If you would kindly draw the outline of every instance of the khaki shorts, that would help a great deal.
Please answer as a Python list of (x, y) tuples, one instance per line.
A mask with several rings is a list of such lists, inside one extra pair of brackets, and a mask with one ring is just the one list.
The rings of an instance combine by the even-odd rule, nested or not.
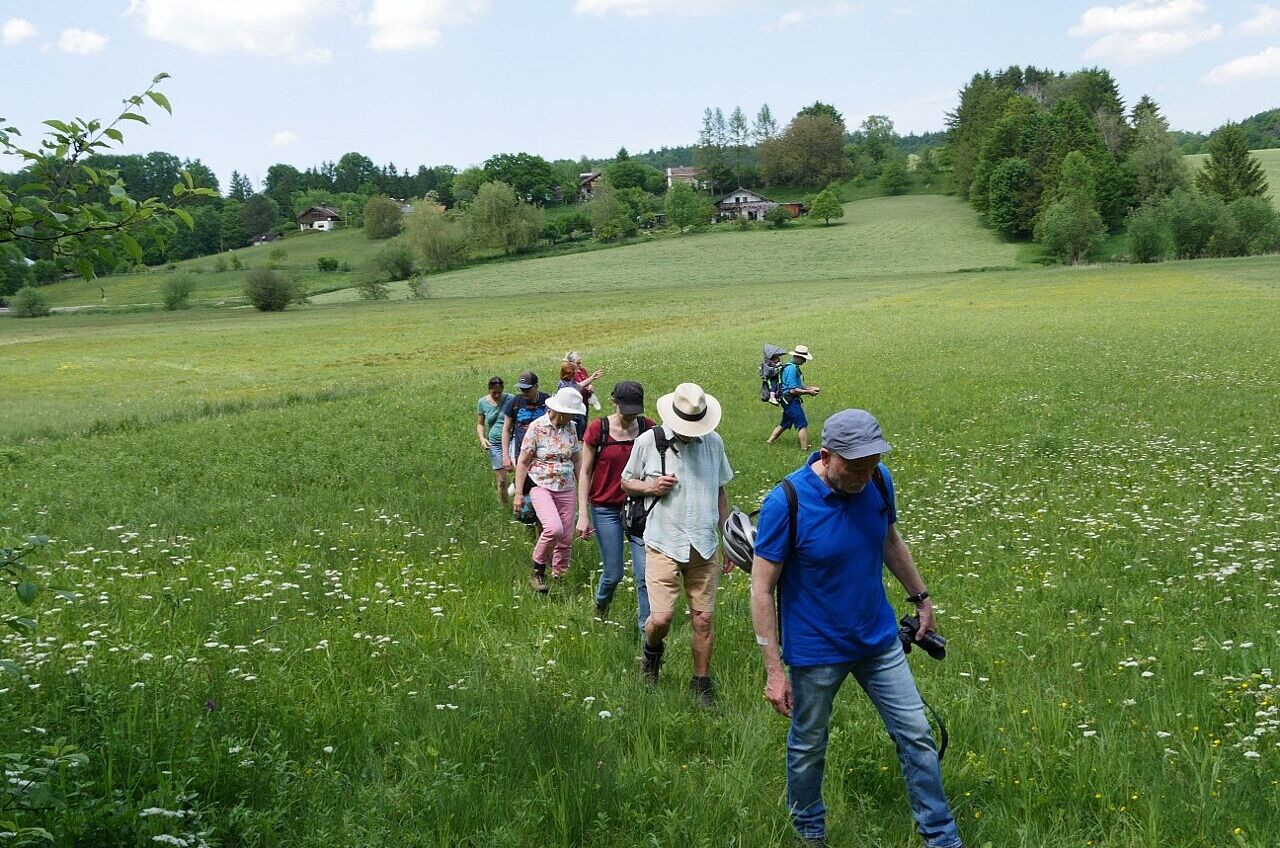
[(681, 581), (691, 609), (701, 612), (713, 612), (721, 568), (712, 561), (706, 560), (694, 549), (690, 547), (690, 563), (679, 563), (650, 547), (646, 547), (645, 568), (645, 578), (651, 612), (669, 613), (674, 611), (677, 598), (681, 592)]

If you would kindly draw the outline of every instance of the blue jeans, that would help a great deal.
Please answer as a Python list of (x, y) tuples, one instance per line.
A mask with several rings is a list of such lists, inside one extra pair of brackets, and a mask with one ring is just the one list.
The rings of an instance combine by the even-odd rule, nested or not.
[(793, 714), (787, 741), (787, 763), (788, 803), (794, 827), (802, 837), (825, 837), (825, 808), (821, 796), (830, 715), (834, 699), (845, 678), (851, 673), (875, 705), (897, 750), (916, 827), (928, 848), (951, 848), (962, 844), (944, 793), (937, 752), (922, 702), (901, 645), (896, 642), (891, 650), (883, 654), (848, 663), (790, 668), (793, 697)]
[[(624, 533), (621, 507), (600, 506), (592, 505), (590, 509), (603, 564), (603, 568), (595, 596), (596, 604), (606, 604), (610, 602), (624, 575), (623, 551)], [(633, 571), (638, 592), (638, 626), (643, 637), (645, 623), (650, 614), (645, 574), (645, 550), (643, 540), (636, 537), (629, 537)]]

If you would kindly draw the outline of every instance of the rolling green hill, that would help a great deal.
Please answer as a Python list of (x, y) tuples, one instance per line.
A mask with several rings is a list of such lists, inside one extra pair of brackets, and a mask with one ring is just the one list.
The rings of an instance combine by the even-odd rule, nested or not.
[[(678, 287), (695, 278), (702, 285), (763, 280), (818, 279), (955, 270), (966, 268), (1014, 265), (1018, 250), (981, 226), (976, 214), (957, 198), (935, 195), (874, 198), (845, 205), (846, 218), (827, 227), (811, 221), (780, 231), (757, 229), (741, 232), (728, 225), (683, 235), (658, 235), (643, 243), (570, 254), (480, 264), (430, 278), (433, 296), (487, 296), (497, 293), (539, 291), (601, 291), (654, 285)], [(368, 241), (360, 229), (329, 233), (292, 233), (279, 243), (227, 252), (250, 268), (266, 264), (271, 252), (282, 248), (288, 254), (278, 267), (297, 276), (317, 304), (356, 300), (355, 285), (371, 274), (369, 263), (386, 242)], [(184, 260), (173, 267), (102, 278), (103, 299), (97, 282), (65, 281), (41, 289), (53, 306), (158, 304), (163, 281), (172, 274), (191, 274), (196, 283), (193, 304), (240, 304), (247, 270), (214, 271), (216, 256)], [(314, 263), (319, 256), (332, 256), (351, 265), (350, 272), (321, 273)], [(405, 283), (392, 287), (398, 296), (408, 296)]]
[[(755, 229), (744, 232), (723, 228), (609, 250), (509, 263), (496, 263), (471, 267), (431, 277), (432, 296), (464, 297), (543, 292), (597, 292), (659, 287), (672, 289), (776, 281), (840, 279), (952, 271), (983, 267), (1015, 266), (1019, 246), (1004, 241), (980, 225), (977, 214), (958, 198), (933, 195), (875, 198), (844, 205), (845, 217), (829, 226), (807, 224), (785, 230)], [(335, 303), (357, 297), (352, 289), (313, 297), (314, 303)], [(408, 294), (404, 283), (393, 288), (400, 297)], [(780, 294), (780, 298), (804, 296), (800, 293)]]
[[(310, 291), (355, 285), (362, 269), (385, 242), (369, 241), (360, 228), (333, 232), (292, 232), (282, 240), (269, 245), (247, 247), (221, 254), (228, 263), (237, 256), (245, 266), (245, 270), (214, 271), (217, 255), (199, 257), (177, 263), (175, 268), (161, 267), (129, 274), (115, 275), (88, 282), (77, 279), (51, 284), (40, 289), (52, 306), (106, 305), (121, 306), (159, 303), (162, 281), (174, 274), (191, 274), (197, 285), (191, 299), (195, 303), (216, 303), (223, 300), (241, 298), (248, 269), (267, 264), (270, 253), (278, 249), (286, 250), (287, 256), (278, 266), (296, 275)], [(349, 272), (322, 273), (317, 270), (316, 259), (322, 256), (331, 256), (348, 263), (354, 269)], [(106, 297), (101, 297), (100, 284)]]

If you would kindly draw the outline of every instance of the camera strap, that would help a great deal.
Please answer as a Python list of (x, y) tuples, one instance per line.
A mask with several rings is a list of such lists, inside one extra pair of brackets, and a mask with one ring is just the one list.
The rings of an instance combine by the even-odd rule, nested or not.
[(921, 694), (921, 701), (938, 726), (940, 741), (938, 752), (938, 760), (942, 760), (949, 745), (949, 734), (945, 723), (942, 717), (930, 703)]

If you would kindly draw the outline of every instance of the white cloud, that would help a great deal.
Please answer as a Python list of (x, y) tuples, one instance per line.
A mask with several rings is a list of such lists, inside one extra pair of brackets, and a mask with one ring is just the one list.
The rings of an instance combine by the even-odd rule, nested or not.
[(1068, 30), (1071, 36), (1090, 36), (1126, 31), (1130, 32), (1185, 27), (1196, 23), (1199, 16), (1208, 9), (1201, 0), (1136, 0), (1119, 6), (1097, 6), (1087, 9), (1082, 15), (1079, 23)]
[(373, 29), (368, 46), (378, 50), (405, 50), (430, 48), (440, 41), (443, 27), (468, 23), (488, 10), (489, 0), (373, 0), (373, 5), (364, 22)]
[(632, 17), (646, 16), (659, 13), (687, 15), (714, 12), (729, 6), (728, 0), (576, 0), (573, 11), (578, 14), (591, 14), (602, 16), (614, 13)]
[(1223, 28), (1219, 23), (1207, 23), (1202, 17), (1209, 7), (1201, 0), (1135, 0), (1118, 6), (1095, 6), (1085, 10), (1077, 24), (1069, 28), (1069, 35), (1076, 37), (1090, 37), (1096, 39), (1085, 51), (1084, 58), (1088, 60), (1111, 60), (1126, 64), (1135, 64), (1180, 53), (1198, 44), (1214, 40), (1222, 36)]
[(1280, 47), (1270, 47), (1259, 53), (1240, 57), (1210, 70), (1202, 79), (1212, 83), (1226, 83), (1243, 80), (1280, 76)]
[(316, 24), (349, 8), (349, 4), (343, 0), (219, 0), (215, 2), (191, 2), (187, 0), (131, 0), (129, 14), (141, 20), (144, 30), (148, 36), (206, 54), (234, 52), (284, 59), (297, 63), (329, 63), (333, 55), (327, 47), (313, 43), (309, 30)]
[(57, 42), (57, 47), (65, 53), (81, 55), (91, 55), (102, 52), (107, 42), (108, 38), (96, 32), (74, 28), (70, 28), (62, 31)]
[(281, 130), (273, 134), (271, 141), (272, 146), (282, 147), (289, 145), (298, 140), (297, 134), (291, 130)]
[(1246, 35), (1266, 35), (1280, 31), (1280, 8), (1264, 5), (1255, 5), (1255, 12), (1254, 16), (1238, 25), (1236, 29), (1240, 33)]
[(1136, 64), (1180, 53), (1197, 44), (1215, 40), (1222, 35), (1222, 26), (1216, 23), (1203, 28), (1174, 31), (1153, 31), (1137, 33), (1116, 33), (1100, 38), (1084, 52), (1084, 58), (1090, 60), (1113, 60), (1125, 64)]
[(766, 31), (779, 31), (803, 24), (810, 24), (820, 20), (841, 17), (853, 14), (859, 10), (854, 3), (838, 0), (825, 6), (806, 9), (794, 9), (785, 13), (772, 23), (761, 28)]
[(806, 14), (800, 10), (791, 10), (780, 16), (776, 22), (764, 28), (769, 29), (774, 29), (779, 30), (791, 27), (800, 24), (806, 20)]
[(38, 33), (36, 27), (24, 18), (9, 18), (0, 29), (0, 39), (5, 46), (12, 46), (33, 37)]

